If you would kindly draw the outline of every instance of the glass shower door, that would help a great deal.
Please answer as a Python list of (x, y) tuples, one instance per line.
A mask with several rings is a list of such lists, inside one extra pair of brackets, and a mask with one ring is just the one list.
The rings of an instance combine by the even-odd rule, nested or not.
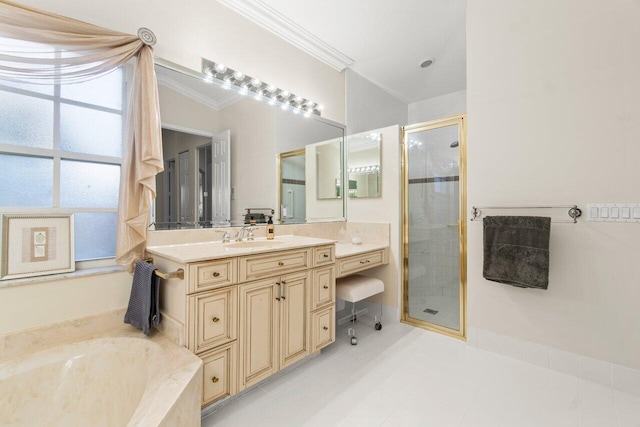
[(464, 115), (451, 118), (405, 127), (404, 131), (403, 206), (403, 244), (403, 321), (450, 335), (465, 337), (465, 284), (466, 280), (465, 227), (465, 144)]

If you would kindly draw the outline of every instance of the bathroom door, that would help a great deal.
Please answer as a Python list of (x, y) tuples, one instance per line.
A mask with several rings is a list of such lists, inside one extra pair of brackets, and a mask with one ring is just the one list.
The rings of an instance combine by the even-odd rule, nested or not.
[(466, 279), (466, 135), (465, 128), (466, 116), (456, 116), (444, 119), (408, 126), (403, 129), (403, 295), (402, 320), (406, 323), (465, 339)]
[(212, 173), (213, 177), (212, 184), (212, 221), (217, 224), (224, 224), (230, 222), (230, 201), (231, 197), (230, 174), (230, 130), (226, 130), (213, 136), (212, 141)]

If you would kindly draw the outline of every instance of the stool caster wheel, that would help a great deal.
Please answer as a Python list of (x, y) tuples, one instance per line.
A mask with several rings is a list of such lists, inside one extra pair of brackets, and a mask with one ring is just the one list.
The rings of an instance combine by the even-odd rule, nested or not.
[(357, 338), (354, 336), (355, 337), (351, 337), (351, 345), (357, 345)]
[(382, 329), (382, 324), (379, 322), (375, 324), (375, 329), (379, 331), (380, 330)]

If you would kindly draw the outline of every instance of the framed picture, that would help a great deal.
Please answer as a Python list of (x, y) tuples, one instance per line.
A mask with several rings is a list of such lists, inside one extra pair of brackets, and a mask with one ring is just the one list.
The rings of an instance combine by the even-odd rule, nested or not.
[(2, 250), (0, 264), (0, 280), (45, 275), (75, 271), (74, 242), (74, 222), (73, 214), (58, 214), (50, 215), (28, 214), (3, 214), (2, 219)]

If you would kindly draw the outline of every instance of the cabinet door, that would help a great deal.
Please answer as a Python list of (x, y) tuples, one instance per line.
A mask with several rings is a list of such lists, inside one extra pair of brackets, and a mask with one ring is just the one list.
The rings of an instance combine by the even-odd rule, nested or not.
[(207, 353), (201, 355), (203, 362), (203, 383), (202, 406), (206, 405), (225, 396), (236, 394), (236, 342), (218, 348)]
[(329, 267), (319, 268), (312, 271), (312, 301), (311, 310), (315, 310), (321, 307), (335, 302), (335, 287), (336, 283), (335, 276), (335, 268), (333, 265)]
[(189, 297), (189, 325), (188, 348), (196, 354), (236, 339), (237, 335), (237, 287), (229, 287), (221, 290), (205, 292)]
[(315, 352), (332, 343), (335, 341), (335, 306), (331, 306), (312, 313), (311, 328), (312, 340), (311, 351)]
[(240, 378), (239, 391), (254, 384), (269, 376), (278, 370), (278, 328), (279, 294), (280, 289), (277, 279), (273, 278), (244, 284), (239, 286), (240, 336)]
[(294, 274), (282, 276), (280, 281), (282, 289), (282, 293), (280, 303), (280, 369), (281, 369), (303, 358), (308, 354), (309, 344), (308, 336), (309, 286), (309, 277), (308, 272), (301, 274)]

